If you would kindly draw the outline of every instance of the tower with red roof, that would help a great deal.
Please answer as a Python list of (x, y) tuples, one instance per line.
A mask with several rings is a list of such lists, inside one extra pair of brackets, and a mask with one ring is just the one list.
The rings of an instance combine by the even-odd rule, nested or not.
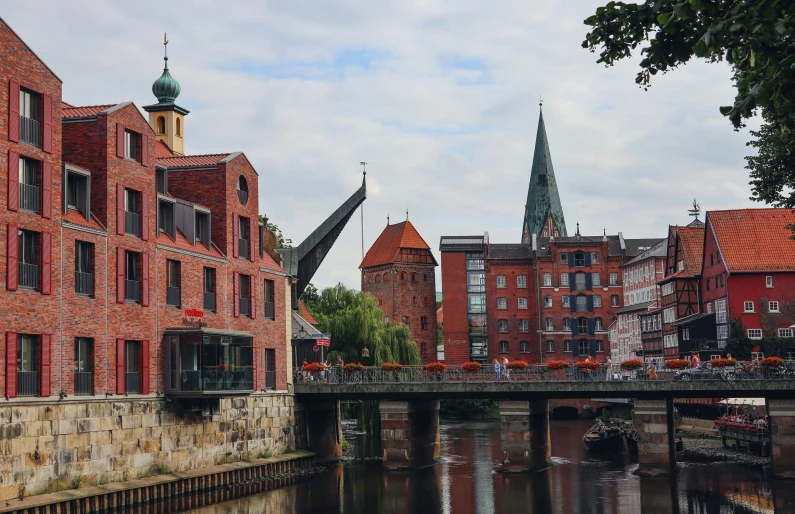
[(417, 344), (424, 362), (437, 361), (436, 342), (436, 305), (435, 268), (438, 264), (428, 245), (409, 220), (400, 223), (387, 225), (365, 256), (360, 266), (362, 277), (362, 290), (376, 298), (384, 315), (384, 320), (404, 324), (410, 329), (412, 338)]

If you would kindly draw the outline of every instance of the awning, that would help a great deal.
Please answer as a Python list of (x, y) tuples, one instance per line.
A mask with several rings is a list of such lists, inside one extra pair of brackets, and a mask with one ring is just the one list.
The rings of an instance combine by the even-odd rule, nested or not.
[(734, 405), (761, 406), (765, 406), (765, 398), (728, 398), (718, 402), (718, 403), (728, 405)]
[(297, 311), (293, 310), (291, 313), (292, 317), (291, 321), (292, 339), (296, 340), (317, 339), (330, 339), (330, 336), (322, 333), (299, 314)]

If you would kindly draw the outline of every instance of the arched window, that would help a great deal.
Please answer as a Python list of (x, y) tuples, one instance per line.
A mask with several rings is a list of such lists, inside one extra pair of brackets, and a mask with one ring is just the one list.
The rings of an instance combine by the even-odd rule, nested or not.
[(181, 137), (181, 121), (179, 117), (177, 117), (176, 122), (176, 135)]
[(379, 274), (375, 276), (375, 282), (377, 283), (381, 283), (382, 279), (382, 276)]
[(239, 200), (244, 206), (247, 202), (248, 198), (248, 191), (249, 193), (247, 182), (245, 178), (241, 175), (238, 180), (237, 185), (237, 191)]
[(156, 127), (158, 135), (159, 134), (165, 134), (166, 132), (166, 125), (165, 118), (162, 116), (158, 116), (156, 123)]
[(417, 273), (412, 273), (411, 276), (411, 280), (412, 282), (416, 282), (418, 281), (418, 277)]
[(383, 282), (388, 282), (389, 280), (389, 273), (384, 273), (383, 278)]

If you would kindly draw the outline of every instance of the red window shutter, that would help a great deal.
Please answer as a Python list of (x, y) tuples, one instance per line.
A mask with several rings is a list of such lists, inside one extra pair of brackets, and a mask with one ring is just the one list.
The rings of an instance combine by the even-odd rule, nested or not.
[(17, 395), (17, 342), (18, 337), (16, 332), (12, 332), (8, 331), (6, 335), (6, 397), (11, 398), (15, 398)]
[(149, 306), (150, 303), (149, 300), (150, 281), (149, 276), (149, 253), (142, 253), (141, 256), (142, 276), (141, 295), (141, 302), (142, 306)]
[(150, 362), (149, 341), (145, 340), (141, 342), (142, 350), (142, 355), (141, 360), (142, 364), (141, 369), (141, 394), (146, 395), (150, 393)]
[(145, 241), (149, 241), (149, 193), (145, 191), (141, 193), (142, 208), (141, 223), (141, 239)]
[(256, 296), (257, 282), (257, 276), (250, 276), (249, 281), (250, 313), (251, 319), (256, 319), (256, 310), (257, 300)]
[(116, 153), (117, 157), (125, 158), (125, 128), (122, 124), (118, 123), (116, 125)]
[(43, 121), (42, 148), (44, 152), (52, 153), (53, 135), (53, 102), (52, 97), (48, 95), (43, 95)]
[(141, 140), (141, 162), (143, 166), (149, 166), (149, 146), (150, 138), (146, 136), (142, 135)]
[(125, 197), (124, 185), (120, 183), (117, 183), (117, 202), (116, 217), (117, 215), (116, 225), (117, 235), (125, 235)]
[(117, 294), (117, 303), (123, 304), (125, 302), (126, 292), (126, 277), (125, 270), (126, 252), (122, 247), (117, 247), (117, 264), (116, 268), (117, 276), (116, 284)]
[(41, 232), (41, 293), (45, 295), (50, 295), (52, 292), (52, 234), (48, 232)]
[(40, 382), (40, 397), (50, 397), (51, 365), (51, 334), (41, 334), (41, 351)]
[(18, 211), (19, 205), (19, 154), (9, 150), (8, 163), (8, 197), (7, 208), (11, 211)]
[(233, 214), (233, 228), (232, 232), (233, 244), (233, 258), (239, 257), (239, 218), (237, 214)]
[(116, 364), (117, 373), (116, 374), (116, 388), (117, 394), (122, 395), (126, 393), (125, 358), (126, 343), (125, 339), (117, 339)]
[(7, 225), (7, 290), (12, 291), (16, 291), (18, 287), (18, 229), (16, 225)]
[(10, 81), (9, 86), (9, 107), (8, 140), (18, 142), (20, 139), (20, 85), (14, 81)]
[(50, 219), (52, 215), (52, 187), (53, 181), (52, 177), (53, 173), (53, 166), (51, 162), (44, 161), (42, 167), (42, 208), (41, 215), (45, 218)]
[(233, 272), (233, 315), (236, 319), (240, 317), (240, 302), (239, 279), (239, 272)]
[(258, 221), (254, 218), (250, 218), (250, 228), (249, 256), (251, 261), (254, 262), (257, 254), (255, 250), (256, 246), (255, 245), (255, 241), (257, 241), (255, 234), (258, 235)]

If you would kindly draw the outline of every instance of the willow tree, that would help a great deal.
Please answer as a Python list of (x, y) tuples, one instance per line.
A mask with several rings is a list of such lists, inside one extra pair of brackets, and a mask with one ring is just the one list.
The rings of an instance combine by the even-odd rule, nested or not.
[[(417, 365), (421, 363), (419, 351), (407, 327), (390, 322), (384, 323), (384, 317), (375, 297), (345, 287), (341, 284), (322, 290), (318, 300), (312, 303), (310, 309), (317, 322), (317, 328), (322, 332), (331, 335), (331, 345), (329, 349), (329, 361), (333, 364), (339, 354), (345, 362), (362, 362), (363, 364), (379, 366), (385, 362), (390, 362), (408, 365)], [(364, 450), (369, 454), (376, 455), (380, 446), (380, 417), (377, 401), (362, 401), (358, 417), (358, 428), (370, 435), (370, 446)], [(363, 359), (362, 352), (366, 345), (369, 351), (369, 357)]]

